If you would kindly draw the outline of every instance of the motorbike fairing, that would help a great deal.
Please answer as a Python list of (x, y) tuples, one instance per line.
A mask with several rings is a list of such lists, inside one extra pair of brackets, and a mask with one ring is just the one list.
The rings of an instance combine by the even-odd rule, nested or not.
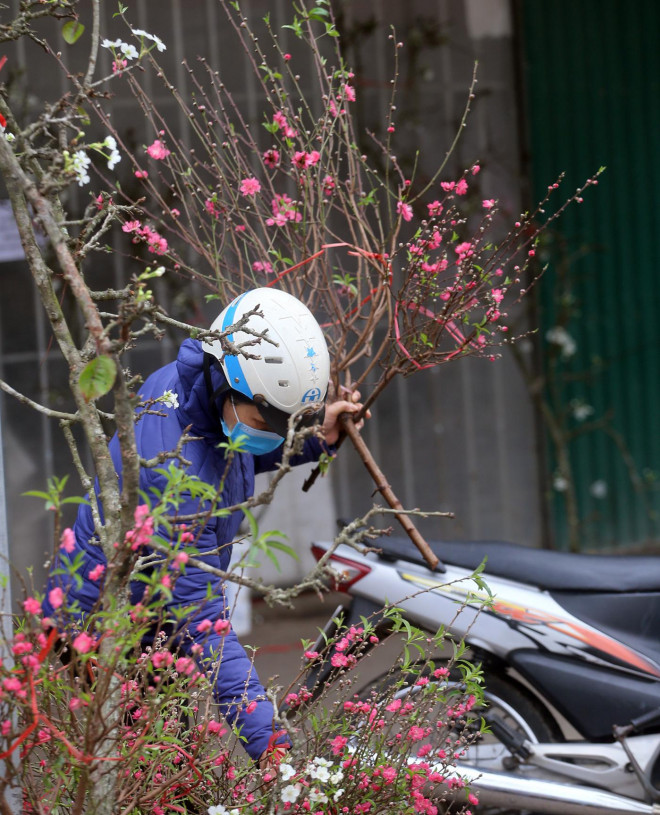
[(652, 659), (660, 665), (660, 592), (626, 593), (590, 593), (554, 592), (550, 595), (564, 608), (576, 617)]
[(613, 727), (626, 725), (633, 719), (660, 708), (660, 682), (639, 677), (587, 663), (533, 651), (521, 650), (510, 654), (510, 664), (552, 704), (583, 737), (591, 741), (612, 740)]

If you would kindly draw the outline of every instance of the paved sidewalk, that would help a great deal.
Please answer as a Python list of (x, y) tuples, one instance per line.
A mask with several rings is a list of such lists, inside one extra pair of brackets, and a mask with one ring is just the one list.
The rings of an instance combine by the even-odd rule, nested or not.
[(295, 599), (294, 608), (270, 607), (260, 599), (252, 602), (252, 631), (240, 637), (242, 644), (256, 648), (255, 664), (261, 680), (265, 683), (272, 677), (278, 677), (276, 684), (287, 686), (297, 674), (302, 664), (303, 649), (301, 643), (302, 639), (314, 641), (325, 624), (333, 614), (340, 602), (347, 599), (347, 595), (338, 593), (330, 593), (322, 600), (310, 593)]
[[(252, 631), (240, 637), (242, 645), (256, 647), (255, 664), (259, 677), (264, 684), (274, 684), (286, 689), (298, 674), (303, 664), (301, 639), (315, 641), (320, 630), (333, 615), (339, 604), (350, 599), (345, 593), (330, 592), (322, 600), (312, 594), (304, 595), (296, 599), (293, 609), (271, 608), (259, 599), (252, 603)], [(400, 644), (393, 639), (372, 652), (365, 663), (352, 674), (356, 680), (356, 687), (361, 687), (373, 678), (386, 672), (395, 661), (400, 651)]]

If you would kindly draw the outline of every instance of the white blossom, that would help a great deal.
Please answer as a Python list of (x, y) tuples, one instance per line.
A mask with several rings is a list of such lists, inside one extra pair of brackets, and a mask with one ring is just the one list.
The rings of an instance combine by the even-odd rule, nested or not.
[(139, 57), (139, 53), (133, 44), (126, 43), (120, 39), (114, 40), (104, 39), (101, 43), (101, 47), (107, 48), (115, 52), (119, 50), (124, 58), (128, 60), (132, 59), (136, 59)]
[(607, 483), (602, 479), (600, 479), (595, 481), (591, 484), (589, 489), (590, 493), (594, 498), (599, 499), (603, 499), (607, 496), (608, 492), (608, 487)]
[(298, 798), (300, 794), (301, 788), (300, 783), (295, 785), (289, 785), (283, 788), (281, 792), (281, 800), (286, 803), (294, 803)]
[(344, 788), (340, 788), (334, 793), (333, 798), (334, 801), (337, 802), (344, 792)]
[(561, 353), (563, 357), (571, 357), (576, 353), (577, 345), (573, 337), (568, 333), (564, 327), (560, 326), (555, 326), (546, 332), (546, 339), (551, 343), (561, 347)]
[(132, 59), (136, 59), (139, 57), (139, 53), (133, 44), (130, 44), (122, 42), (120, 48), (122, 54), (124, 58), (128, 60)]
[(113, 151), (108, 159), (108, 169), (112, 170), (117, 163), (121, 160), (121, 156), (118, 151)]
[(279, 771), (281, 775), (283, 780), (286, 781), (290, 779), (294, 776), (296, 772), (293, 766), (284, 762), (279, 765)]
[(325, 803), (329, 800), (327, 795), (319, 790), (315, 788), (309, 794), (309, 800), (311, 804)]
[(571, 401), (570, 406), (573, 417), (578, 421), (583, 421), (585, 420), (594, 413), (594, 407), (579, 399), (575, 399)]
[(569, 485), (568, 480), (564, 476), (560, 475), (555, 475), (553, 482), (553, 486), (556, 491), (560, 492), (564, 492), (568, 489)]
[(175, 409), (179, 408), (178, 396), (176, 393), (170, 390), (166, 390), (163, 394), (159, 399), (165, 406)]
[(337, 769), (330, 777), (330, 783), (334, 785), (338, 784), (344, 778), (344, 774), (341, 769)]
[(207, 811), (208, 815), (240, 815), (239, 810), (235, 808), (228, 810), (223, 804), (213, 805), (214, 806), (209, 807)]
[(154, 42), (159, 52), (166, 50), (166, 47), (160, 38), (145, 31), (140, 29), (132, 29), (132, 33), (136, 36), (150, 40)]
[(67, 169), (71, 169), (75, 172), (79, 186), (83, 186), (90, 182), (90, 177), (86, 169), (90, 163), (90, 159), (82, 148), (72, 156), (66, 151), (62, 154), (64, 155)]
[(117, 148), (116, 140), (112, 135), (108, 135), (102, 144), (110, 149), (110, 154), (108, 158), (108, 169), (112, 170), (117, 163), (121, 160), (121, 156)]
[(316, 766), (311, 768), (309, 772), (311, 778), (324, 782), (327, 782), (330, 778), (330, 772), (326, 766)]

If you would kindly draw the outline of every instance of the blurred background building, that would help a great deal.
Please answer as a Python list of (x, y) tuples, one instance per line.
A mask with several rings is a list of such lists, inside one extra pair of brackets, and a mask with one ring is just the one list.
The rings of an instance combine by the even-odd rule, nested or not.
[[(399, 52), (396, 145), (402, 166), (411, 167), (419, 150), (418, 178), (430, 177), (451, 144), (463, 113), (474, 65), (478, 61), (478, 84), (469, 123), (447, 167), (446, 179), (479, 160), (483, 168), (472, 188), (473, 199), (496, 198), (510, 221), (541, 198), (562, 173), (567, 195), (603, 166), (608, 168), (580, 206), (573, 206), (544, 237), (537, 259), (548, 268), (526, 305), (513, 315), (515, 329), (539, 328), (495, 362), (465, 359), (398, 383), (383, 395), (365, 431), (367, 443), (405, 506), (455, 512), (455, 520), (421, 520), (422, 532), (435, 539), (507, 539), (528, 545), (596, 551), (655, 551), (660, 541), (658, 526), (660, 455), (659, 396), (660, 285), (657, 260), (659, 164), (660, 7), (655, 0), (556, 0), (552, 3), (514, 0), (334, 0), (347, 63), (355, 68), (357, 130), (383, 132), (393, 67), (391, 33), (406, 45)], [(52, 548), (52, 522), (39, 501), (22, 493), (45, 487), (48, 476), (70, 474), (68, 494), (80, 489), (58, 426), (3, 394), (0, 399), (5, 504), (0, 533), (13, 565), (22, 573), (31, 566), (39, 588), (45, 554)], [(19, 392), (58, 409), (69, 406), (66, 368), (55, 348), (14, 232), (8, 202), (0, 200), (0, 377)], [(182, 62), (204, 54), (255, 124), (260, 121), (256, 84), (243, 68), (234, 37), (216, 0), (134, 0), (128, 12), (136, 25), (161, 37), (168, 47), (162, 56), (169, 78), (185, 93), (191, 89)], [(347, 444), (325, 478), (306, 495), (299, 490), (304, 474), (298, 473), (261, 520), (262, 527), (284, 530), (301, 556), (300, 564), (283, 563), (281, 573), (266, 567), (265, 579), (292, 584), (306, 566), (310, 539), (334, 535), (336, 517), (349, 519), (364, 513), (373, 503), (373, 484)], [(30, 110), (61, 93), (66, 83), (35, 44), (6, 45), (8, 60), (1, 78)], [(116, 97), (110, 103), (113, 121), (133, 145), (149, 144), (155, 136), (135, 113), (131, 98)], [(146, 374), (173, 358), (182, 337), (173, 334), (129, 354), (130, 369)], [(196, 288), (163, 284), (159, 294), (174, 315), (205, 320), (214, 314), (195, 305)], [(256, 26), (268, 11), (275, 29), (289, 21), (290, 0), (243, 0), (242, 5)], [(95, 279), (119, 286), (132, 271), (123, 253), (96, 257)], [(153, 104), (185, 130), (180, 112), (154, 87)], [(297, 47), (292, 34), (282, 29), (281, 41)], [(104, 4), (110, 34), (114, 5)]]

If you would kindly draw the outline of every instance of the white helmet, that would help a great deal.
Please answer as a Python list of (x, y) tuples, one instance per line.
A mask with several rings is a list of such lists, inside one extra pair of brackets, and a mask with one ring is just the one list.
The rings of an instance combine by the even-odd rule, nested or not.
[[(283, 291), (270, 288), (257, 288), (246, 292), (234, 299), (213, 322), (211, 330), (222, 331), (234, 324), (249, 311), (258, 307), (263, 316), (254, 315), (249, 318), (247, 325), (253, 332), (266, 332), (271, 341), (261, 340), (244, 348), (247, 353), (257, 355), (258, 359), (224, 353), (220, 341), (203, 342), (204, 350), (219, 360), (229, 387), (256, 403), (264, 419), (276, 432), (285, 435), (289, 417), (301, 409), (310, 408), (310, 415), (305, 418), (317, 419), (326, 397), (330, 371), (329, 353), (322, 329), (307, 306), (293, 296)], [(255, 338), (240, 329), (226, 338), (236, 345)]]

